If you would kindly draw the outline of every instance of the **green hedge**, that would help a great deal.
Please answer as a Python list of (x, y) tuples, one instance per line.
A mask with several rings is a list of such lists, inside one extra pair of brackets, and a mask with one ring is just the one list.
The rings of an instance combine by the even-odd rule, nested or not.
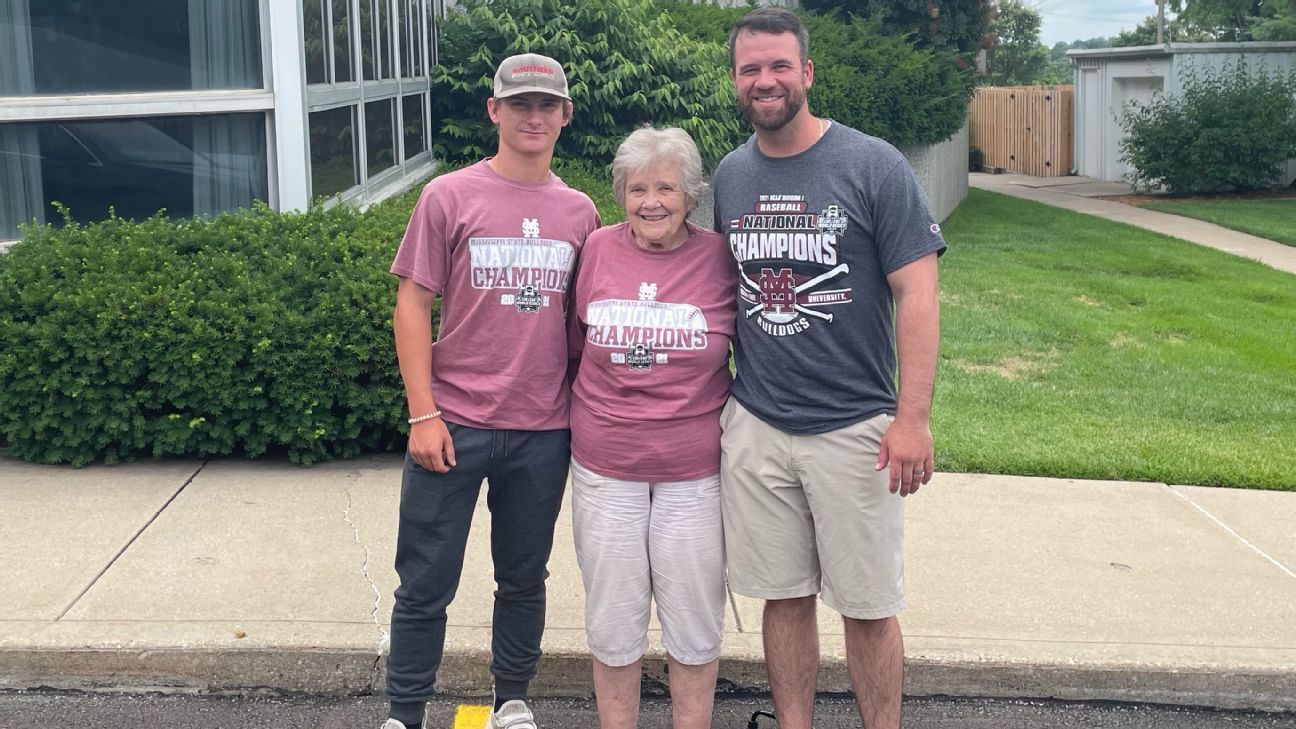
[[(804, 11), (799, 13), (810, 32), (810, 56), (815, 65), (815, 80), (807, 99), (814, 114), (827, 117), (898, 145), (935, 144), (948, 138), (962, 127), (975, 83), (969, 63), (953, 49), (917, 47), (916, 37), (884, 28), (881, 16), (868, 20), (839, 13), (822, 14)], [(662, 3), (677, 29), (695, 38), (727, 45), (730, 28), (750, 7), (729, 8), (678, 0), (666, 0)]]
[[(159, 216), (139, 223), (117, 219), (89, 225), (33, 227), (0, 261), (0, 439), (12, 456), (43, 463), (112, 462), (140, 457), (285, 454), (299, 464), (403, 447), (406, 432), (404, 395), (394, 354), (391, 321), (396, 279), (387, 272), (417, 197), (418, 189), (361, 213), (346, 205), (300, 214), (278, 213), (265, 208), (208, 219), (170, 221)], [(569, 185), (591, 193), (607, 223), (620, 219), (604, 170), (570, 162), (555, 166)]]
[(0, 332), (6, 345), (0, 360), (0, 434), (13, 456), (42, 463), (112, 462), (141, 456), (286, 453), (300, 463), (396, 447), (404, 404), (389, 326), (395, 280), (386, 273), (413, 201), (403, 200), (380, 206), (363, 215), (346, 206), (296, 215), (266, 210), (176, 222), (157, 217), (139, 223), (121, 220), (33, 229), (0, 260)]

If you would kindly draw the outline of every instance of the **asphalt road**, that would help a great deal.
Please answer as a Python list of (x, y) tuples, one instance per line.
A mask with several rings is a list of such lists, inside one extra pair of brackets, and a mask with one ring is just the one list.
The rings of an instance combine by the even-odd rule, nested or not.
[[(0, 692), (0, 729), (31, 729), (35, 727), (81, 727), (97, 729), (335, 729), (377, 729), (385, 718), (385, 703), (378, 697), (347, 699), (299, 697), (222, 697), (183, 695), (40, 692)], [(1296, 729), (1296, 714), (1265, 714), (1141, 705), (924, 698), (905, 701), (905, 729)], [(541, 729), (597, 729), (598, 723), (592, 700), (543, 700), (533, 704)], [(714, 729), (745, 729), (752, 710), (769, 708), (767, 696), (725, 697), (717, 702)], [(821, 697), (816, 723), (817, 729), (846, 729), (860, 726), (852, 703), (844, 697)], [(641, 729), (670, 729), (668, 704), (658, 699), (644, 699)], [(455, 702), (440, 702), (430, 707), (428, 729), (455, 729), (455, 716), (461, 712)], [(777, 724), (763, 718), (759, 729), (777, 729)], [(465, 729), (466, 719), (456, 729)]]

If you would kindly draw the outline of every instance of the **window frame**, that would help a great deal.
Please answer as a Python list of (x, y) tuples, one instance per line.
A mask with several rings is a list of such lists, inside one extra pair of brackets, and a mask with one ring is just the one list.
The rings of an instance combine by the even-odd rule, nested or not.
[[(202, 116), (243, 113), (259, 113), (264, 117), (265, 143), (268, 180), (266, 203), (277, 209), (282, 206), (281, 193), (283, 165), (277, 154), (283, 142), (275, 121), (282, 102), (275, 92), (277, 76), (276, 62), (282, 62), (281, 52), (283, 45), (275, 41), (277, 26), (283, 24), (282, 12), (271, 6), (283, 0), (257, 0), (261, 64), (261, 84), (258, 88), (49, 95), (0, 96), (0, 124), (67, 122), (113, 119), (182, 116)], [(294, 63), (304, 57), (300, 41), (293, 45)], [(300, 4), (295, 2), (297, 17), (298, 37), (303, 22)], [(0, 239), (0, 253), (17, 241)], [(304, 64), (300, 71), (304, 89)]]

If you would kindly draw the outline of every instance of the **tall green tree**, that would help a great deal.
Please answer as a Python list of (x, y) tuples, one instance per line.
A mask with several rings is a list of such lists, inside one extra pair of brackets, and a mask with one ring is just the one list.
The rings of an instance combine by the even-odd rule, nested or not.
[(801, 4), (805, 9), (822, 13), (838, 11), (866, 19), (878, 19), (885, 34), (911, 35), (916, 46), (944, 49), (953, 49), (965, 54), (975, 53), (987, 39), (994, 6), (993, 0), (803, 0)]
[(1038, 83), (1044, 80), (1049, 60), (1049, 51), (1040, 42), (1041, 17), (1039, 12), (1028, 6), (1021, 0), (1004, 0), (999, 4), (997, 17), (991, 23), (991, 31), (998, 39), (988, 56), (988, 80), (991, 85), (1028, 85)]
[[(1133, 29), (1124, 30), (1112, 38), (1111, 47), (1127, 47), (1149, 45), (1156, 45), (1158, 19), (1154, 16), (1148, 16)], [(1213, 36), (1187, 18), (1181, 16), (1168, 19), (1164, 39), (1168, 42), (1205, 42), (1214, 40)]]
[(1205, 31), (1215, 40), (1222, 41), (1279, 40), (1296, 40), (1296, 0), (1170, 0), (1170, 7), (1183, 19)]
[(1255, 40), (1262, 41), (1291, 41), (1296, 40), (1296, 0), (1290, 0), (1286, 3), (1277, 3), (1272, 16), (1256, 19), (1252, 27), (1252, 34)]
[(1091, 49), (1112, 47), (1111, 38), (1101, 37), (1095, 37), (1084, 40), (1077, 39), (1071, 42), (1058, 41), (1049, 51), (1049, 59), (1047, 68), (1043, 79), (1045, 83), (1054, 84), (1069, 84), (1074, 82), (1074, 73), (1067, 51), (1078, 49)]

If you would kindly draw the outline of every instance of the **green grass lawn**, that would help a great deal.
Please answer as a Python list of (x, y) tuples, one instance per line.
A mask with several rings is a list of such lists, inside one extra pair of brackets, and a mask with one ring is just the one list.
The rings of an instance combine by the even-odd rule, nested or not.
[(942, 261), (943, 341), (934, 412), (938, 468), (946, 470), (1296, 490), (1296, 278), (1250, 261), (1135, 228), (974, 189), (944, 227), (950, 249)]
[(1279, 199), (1220, 199), (1154, 202), (1142, 203), (1139, 207), (1202, 220), (1296, 247), (1296, 198)]

